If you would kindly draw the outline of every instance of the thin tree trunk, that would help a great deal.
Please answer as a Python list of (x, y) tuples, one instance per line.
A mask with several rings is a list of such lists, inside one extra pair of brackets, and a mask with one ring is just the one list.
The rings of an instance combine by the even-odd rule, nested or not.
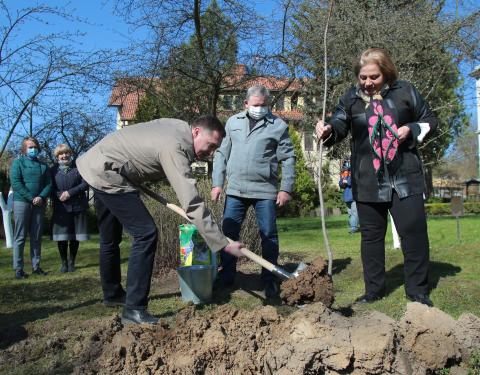
[[(323, 141), (320, 139), (318, 154), (318, 188), (319, 194), (321, 219), (323, 236), (324, 242), (328, 257), (328, 273), (331, 277), (333, 266), (333, 257), (326, 228), (325, 219), (325, 212), (323, 195), (322, 184), (323, 151)], [(322, 121), (326, 121), (325, 120), (327, 89), (327, 80), (328, 76), (327, 65), (327, 36), (329, 23), (333, 8), (334, 1), (332, 0), (330, 2), (324, 33), (324, 90), (322, 114)]]

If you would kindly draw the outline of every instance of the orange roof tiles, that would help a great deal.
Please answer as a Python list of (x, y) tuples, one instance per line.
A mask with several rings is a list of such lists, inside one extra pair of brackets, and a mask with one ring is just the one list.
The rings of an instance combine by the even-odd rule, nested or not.
[(287, 86), (286, 92), (290, 92), (300, 90), (301, 86), (300, 80), (296, 79), (291, 82), (288, 78), (269, 77), (257, 77), (240, 82), (234, 86), (225, 89), (225, 91), (230, 91), (245, 90), (252, 86), (257, 85), (262, 85), (271, 91), (277, 91), (285, 89)]
[[(159, 79), (155, 78), (149, 78), (139, 77), (137, 78), (125, 78), (117, 80), (111, 94), (108, 105), (118, 107), (121, 119), (128, 121), (133, 119), (139, 103), (141, 99), (145, 96), (145, 87), (159, 84)], [(278, 91), (283, 90), (288, 86), (285, 91), (290, 93), (298, 90), (302, 87), (300, 79), (291, 80), (285, 77), (280, 78), (271, 76), (261, 77), (256, 77), (249, 79), (246, 76), (246, 66), (240, 64), (235, 67), (232, 75), (226, 78), (227, 87), (223, 90), (225, 93), (239, 91), (243, 91), (254, 85), (262, 85), (272, 91)], [(287, 120), (300, 120), (304, 115), (298, 110), (280, 111), (274, 113)]]
[(120, 84), (121, 85), (116, 84), (113, 89), (109, 101), (108, 106), (115, 106), (119, 107), (120, 116), (122, 120), (131, 120), (135, 115), (139, 103), (141, 99), (145, 94), (145, 92), (137, 89), (134, 90)]
[(302, 120), (304, 116), (302, 111), (301, 113), (301, 111), (297, 109), (292, 109), (294, 110), (286, 111), (272, 111), (274, 115), (275, 115), (285, 120), (290, 120), (297, 121)]
[(134, 117), (140, 101), (145, 95), (146, 89), (144, 88), (152, 85), (158, 85), (159, 80), (155, 78), (148, 78), (138, 77), (136, 78), (126, 78), (118, 79), (113, 87), (111, 95), (109, 99), (108, 106), (114, 106), (119, 107), (119, 109), (121, 120), (132, 120)]

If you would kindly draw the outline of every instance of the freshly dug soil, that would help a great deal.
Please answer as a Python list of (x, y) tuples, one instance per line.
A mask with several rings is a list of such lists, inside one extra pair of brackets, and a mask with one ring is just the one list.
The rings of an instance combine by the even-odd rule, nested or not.
[(463, 315), (456, 321), (440, 310), (415, 303), (409, 303), (404, 317), (398, 322), (381, 313), (373, 311), (352, 317), (346, 317), (331, 310), (321, 303), (313, 303), (287, 317), (281, 317), (273, 306), (267, 306), (255, 311), (243, 311), (226, 304), (203, 314), (194, 306), (187, 307), (178, 314), (175, 324), (171, 327), (162, 322), (154, 326), (122, 326), (118, 316), (110, 318), (90, 337), (78, 343), (76, 353), (79, 360), (73, 373), (80, 374), (276, 374), (280, 375), (321, 374), (420, 374), (435, 373), (445, 367), (457, 366), (480, 345), (480, 319), (470, 314)]
[[(214, 375), (252, 374), (267, 375), (334, 374), (350, 374), (354, 375), (381, 374), (421, 375), (442, 373), (442, 369), (449, 368), (451, 374), (467, 374), (462, 366), (466, 361), (477, 358), (480, 345), (480, 318), (471, 314), (462, 314), (457, 321), (440, 310), (415, 303), (409, 303), (403, 317), (397, 321), (379, 312), (352, 309), (354, 316), (345, 316), (319, 302), (311, 302), (300, 309), (275, 306), (266, 306), (250, 311), (227, 304), (213, 305), (206, 307), (189, 305), (172, 317), (167, 317), (154, 326), (123, 326), (118, 315), (79, 321), (76, 325), (67, 320), (60, 326), (50, 320), (37, 324), (1, 332), (0, 336), (7, 338), (0, 352), (0, 373), (12, 373), (16, 366), (25, 371), (27, 363), (41, 366), (42, 373), (107, 374), (157, 374)], [(178, 290), (177, 277), (174, 273), (167, 281), (163, 279), (161, 290), (156, 288), (156, 293), (163, 294)], [(254, 280), (247, 273), (241, 284)], [(316, 270), (326, 269), (315, 260)], [(303, 270), (302, 278), (310, 274), (309, 270)], [(255, 286), (252, 290), (262, 290), (260, 284)], [(319, 271), (321, 277), (325, 277), (326, 271)]]
[(332, 279), (327, 273), (328, 269), (327, 263), (322, 257), (318, 257), (296, 277), (285, 281), (281, 285), (281, 297), (284, 302), (289, 305), (301, 305), (313, 302), (321, 302), (329, 308), (333, 303), (334, 297)]

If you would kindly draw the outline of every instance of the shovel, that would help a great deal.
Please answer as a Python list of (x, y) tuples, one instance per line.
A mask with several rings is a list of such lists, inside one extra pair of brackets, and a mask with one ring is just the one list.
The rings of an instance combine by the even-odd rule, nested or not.
[[(284, 280), (293, 278), (297, 277), (302, 270), (306, 268), (306, 264), (302, 262), (299, 264), (294, 272), (290, 273), (283, 269), (269, 262), (246, 248), (240, 248), (242, 254), (254, 262), (260, 265), (277, 276)], [(188, 217), (183, 209), (176, 205), (168, 202), (165, 198), (151, 190), (143, 186), (137, 185), (135, 183), (135, 187), (137, 187), (148, 196), (157, 201), (184, 218), (191, 223), (191, 221)], [(227, 237), (228, 242), (230, 243), (234, 241)]]

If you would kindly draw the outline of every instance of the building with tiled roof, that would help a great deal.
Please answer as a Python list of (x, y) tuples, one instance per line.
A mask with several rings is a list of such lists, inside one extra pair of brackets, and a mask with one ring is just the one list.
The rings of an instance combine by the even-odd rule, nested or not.
[(159, 83), (159, 79), (135, 78), (123, 78), (117, 80), (113, 88), (108, 104), (108, 106), (117, 108), (117, 118), (116, 123), (118, 129), (128, 125), (132, 123), (139, 104), (141, 100), (145, 95), (147, 85), (151, 85), (153, 83)]
[[(230, 115), (244, 109), (245, 90), (254, 85), (262, 85), (269, 89), (274, 98), (279, 92), (284, 91), (284, 94), (277, 98), (275, 105), (272, 109), (273, 113), (287, 121), (300, 121), (303, 117), (301, 110), (303, 103), (303, 99), (300, 95), (301, 86), (301, 81), (297, 79), (292, 80), (285, 78), (280, 78), (271, 76), (261, 77), (255, 77), (248, 79), (245, 65), (237, 65), (232, 75), (226, 78), (226, 83), (223, 92), (220, 96), (220, 115)], [(123, 78), (116, 81), (111, 94), (108, 105), (117, 108), (117, 129), (130, 124), (133, 120), (140, 101), (145, 95), (146, 91), (146, 87), (160, 84), (159, 79), (135, 78)]]
[[(302, 110), (304, 99), (302, 95), (302, 81), (298, 79), (290, 79), (286, 77), (264, 76), (256, 76), (249, 78), (246, 66), (239, 64), (234, 69), (231, 75), (226, 77), (223, 90), (220, 95), (218, 113), (220, 117), (226, 118), (243, 110), (246, 90), (253, 85), (263, 85), (270, 91), (275, 101), (272, 108), (272, 112), (283, 119), (289, 124), (299, 123), (304, 117)], [(132, 123), (140, 101), (145, 95), (147, 88), (160, 87), (160, 80), (156, 78), (124, 78), (116, 81), (111, 94), (108, 105), (117, 109), (117, 130)], [(302, 132), (302, 147), (306, 156), (310, 160), (315, 159), (316, 149), (316, 142), (314, 142), (313, 134), (309, 132)]]

